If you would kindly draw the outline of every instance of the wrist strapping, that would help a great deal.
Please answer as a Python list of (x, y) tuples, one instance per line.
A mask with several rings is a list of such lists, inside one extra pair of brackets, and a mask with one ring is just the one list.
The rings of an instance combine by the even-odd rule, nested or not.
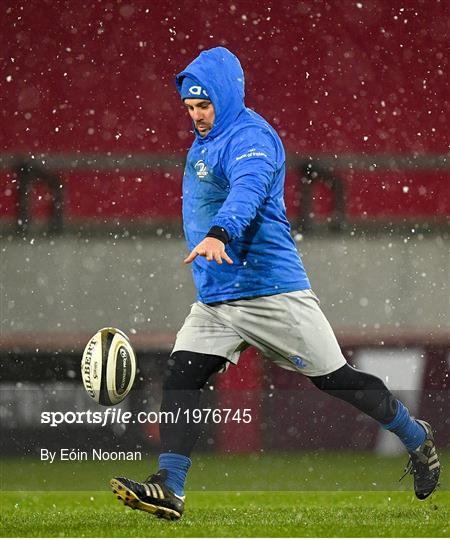
[(229, 242), (229, 236), (227, 232), (223, 227), (217, 226), (212, 226), (210, 230), (208, 232), (206, 236), (207, 237), (211, 237), (219, 240), (226, 244)]

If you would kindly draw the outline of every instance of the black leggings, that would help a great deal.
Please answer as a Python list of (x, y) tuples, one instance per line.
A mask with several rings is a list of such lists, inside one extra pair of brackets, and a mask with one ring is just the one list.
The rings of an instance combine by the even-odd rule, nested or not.
[[(160, 422), (160, 431), (162, 452), (171, 452), (189, 456), (201, 432), (201, 423), (187, 422), (183, 411), (195, 409), (199, 407), (202, 390), (211, 375), (217, 372), (223, 367), (227, 360), (219, 356), (182, 351), (177, 351), (170, 357), (164, 379), (161, 412), (172, 413), (175, 418), (179, 408), (181, 412), (177, 422)], [(317, 377), (309, 377), (315, 386), (321, 390), (335, 397), (342, 399), (381, 423), (389, 423), (395, 416), (397, 409), (397, 401), (380, 379), (370, 374), (359, 371), (347, 364), (330, 374)]]
[(201, 432), (201, 423), (187, 422), (183, 411), (195, 409), (199, 407), (202, 390), (211, 375), (219, 371), (224, 365), (227, 360), (219, 356), (182, 351), (177, 351), (169, 359), (163, 383), (163, 390), (161, 408), (161, 412), (172, 413), (175, 418), (179, 409), (178, 423), (165, 422), (161, 421), (160, 426), (161, 449), (163, 453), (170, 452), (189, 456)]
[(388, 423), (392, 421), (397, 411), (397, 401), (385, 385), (382, 380), (371, 374), (360, 371), (352, 367), (348, 363), (330, 374), (310, 378), (316, 387), (335, 397), (339, 398), (351, 404), (364, 413), (381, 423)]

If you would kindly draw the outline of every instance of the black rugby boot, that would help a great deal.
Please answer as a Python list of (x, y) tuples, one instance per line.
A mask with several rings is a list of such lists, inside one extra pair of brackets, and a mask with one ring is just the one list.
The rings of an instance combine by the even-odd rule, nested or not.
[(163, 469), (150, 476), (143, 482), (139, 482), (123, 477), (118, 477), (111, 479), (110, 484), (113, 491), (123, 503), (131, 508), (145, 511), (168, 520), (175, 520), (180, 519), (183, 513), (185, 497), (179, 497), (164, 484), (167, 477), (167, 471)]
[(409, 453), (410, 457), (402, 479), (409, 473), (414, 476), (414, 488), (417, 498), (421, 500), (426, 499), (435, 490), (438, 485), (440, 470), (440, 464), (435, 445), (432, 428), (427, 422), (420, 420), (416, 420), (424, 429), (426, 433), (426, 439), (418, 450)]

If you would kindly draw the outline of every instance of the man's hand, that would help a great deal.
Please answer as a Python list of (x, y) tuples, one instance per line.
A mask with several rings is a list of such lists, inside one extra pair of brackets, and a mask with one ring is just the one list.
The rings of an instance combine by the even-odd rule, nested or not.
[(229, 264), (233, 264), (233, 262), (230, 258), (225, 251), (225, 244), (221, 241), (215, 238), (207, 237), (199, 243), (191, 252), (188, 257), (184, 259), (184, 263), (187, 264), (191, 263), (198, 255), (206, 257), (207, 261), (215, 260), (218, 264), (222, 264), (222, 258)]

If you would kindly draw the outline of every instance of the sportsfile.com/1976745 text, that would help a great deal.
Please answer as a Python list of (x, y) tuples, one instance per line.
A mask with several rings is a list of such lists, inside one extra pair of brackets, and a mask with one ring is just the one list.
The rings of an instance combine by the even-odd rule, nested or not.
[(120, 408), (108, 408), (103, 411), (64, 411), (41, 411), (41, 424), (57, 427), (63, 424), (95, 424), (101, 426), (116, 424), (126, 424), (167, 423), (174, 424), (181, 421), (196, 424), (209, 422), (217, 424), (226, 423), (249, 424), (252, 420), (252, 411), (248, 408), (209, 408), (183, 409), (179, 408), (175, 411), (166, 412), (156, 411), (141, 411), (137, 412), (124, 411)]

